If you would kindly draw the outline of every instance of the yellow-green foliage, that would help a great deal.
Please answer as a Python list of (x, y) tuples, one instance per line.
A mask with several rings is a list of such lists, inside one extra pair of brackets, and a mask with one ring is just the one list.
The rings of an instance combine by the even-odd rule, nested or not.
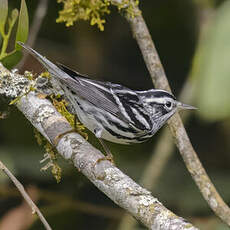
[(108, 0), (57, 0), (58, 3), (63, 3), (64, 5), (63, 10), (59, 11), (59, 17), (56, 22), (65, 22), (67, 27), (68, 26), (72, 26), (75, 21), (81, 20), (90, 21), (91, 26), (92, 25), (97, 25), (100, 30), (103, 31), (104, 29), (105, 18), (101, 18), (106, 14), (110, 13), (109, 7), (113, 4), (117, 6), (119, 10), (125, 9), (127, 15), (133, 17), (137, 15), (137, 13), (134, 9), (135, 6), (139, 4), (138, 0), (122, 0), (121, 3), (114, 3), (114, 1)]
[(51, 99), (53, 104), (59, 113), (63, 115), (74, 129), (87, 140), (88, 138), (88, 136), (86, 132), (85, 131), (85, 127), (79, 122), (75, 123), (75, 116), (68, 111), (66, 107), (69, 104), (63, 99), (59, 99), (56, 95), (56, 99), (54, 96), (51, 96)]
[(125, 9), (126, 14), (128, 17), (132, 17), (132, 18), (137, 16), (141, 13), (139, 9), (136, 8), (137, 5), (138, 7), (139, 1), (140, 0), (122, 0), (121, 3), (116, 3), (116, 1), (111, 1), (113, 5), (117, 6), (118, 10), (120, 11), (124, 9)]
[(75, 21), (82, 20), (89, 20), (91, 25), (95, 25), (95, 23), (102, 32), (104, 28), (103, 24), (105, 23), (105, 19), (100, 18), (105, 14), (109, 14), (110, 12), (108, 8), (110, 4), (108, 0), (57, 0), (59, 4), (61, 1), (64, 5), (64, 9), (59, 12), (59, 17), (56, 22), (65, 22), (67, 27), (68, 26), (72, 26)]
[[(51, 167), (52, 169), (51, 171), (57, 182), (60, 182), (61, 178), (61, 169), (59, 165), (57, 163), (57, 151), (36, 129), (34, 130), (35, 136), (35, 137), (39, 145), (43, 145), (45, 149), (45, 152), (43, 160), (41, 160), (41, 163), (47, 161), (45, 165), (40, 170), (44, 171)], [(75, 116), (68, 111), (66, 107), (69, 104), (63, 99), (62, 99), (60, 95), (51, 95), (49, 98), (59, 113), (63, 115), (67, 120), (73, 128), (75, 128), (78, 133), (81, 134), (84, 138), (88, 139), (88, 136), (83, 125), (78, 122), (75, 125)], [(45, 73), (42, 73), (43, 77), (47, 77), (49, 78), (50, 76), (48, 72), (44, 72)]]
[(46, 153), (50, 154), (49, 155), (48, 158), (49, 156), (49, 161), (47, 165), (40, 170), (46, 170), (46, 168), (50, 167), (51, 165), (52, 169), (51, 171), (57, 182), (59, 183), (61, 179), (61, 174), (62, 170), (60, 166), (57, 163), (57, 152), (55, 148), (47, 141), (46, 142), (46, 143), (44, 147), (45, 147)]
[[(60, 182), (61, 178), (61, 169), (59, 165), (57, 163), (57, 152), (55, 148), (35, 129), (34, 131), (35, 135), (35, 137), (39, 145), (44, 145), (45, 150), (44, 159), (40, 162), (42, 163), (46, 161), (49, 161), (45, 164), (46, 165), (40, 169), (44, 171), (51, 167), (53, 167), (51, 171), (57, 182)], [(66, 107), (68, 103), (63, 99), (62, 100), (60, 96), (57, 96), (51, 95), (50, 98), (57, 111), (65, 117), (73, 128), (75, 128), (77, 132), (83, 136), (84, 138), (88, 139), (88, 136), (83, 125), (78, 122), (75, 125), (75, 116), (70, 113), (69, 112)]]
[(40, 74), (40, 77), (42, 77), (50, 79), (51, 77), (50, 73), (47, 71), (43, 72)]
[(37, 141), (39, 145), (44, 145), (45, 151), (44, 157), (43, 160), (39, 161), (42, 163), (46, 161), (48, 161), (41, 169), (41, 171), (44, 171), (51, 167), (52, 167), (52, 169), (51, 171), (54, 177), (58, 183), (60, 182), (61, 178), (61, 172), (62, 172), (61, 168), (57, 163), (57, 154), (56, 149), (40, 134), (35, 128), (34, 130), (34, 134)]
[(45, 139), (40, 133), (37, 129), (34, 128), (34, 135), (37, 142), (40, 146), (41, 146), (43, 142)]

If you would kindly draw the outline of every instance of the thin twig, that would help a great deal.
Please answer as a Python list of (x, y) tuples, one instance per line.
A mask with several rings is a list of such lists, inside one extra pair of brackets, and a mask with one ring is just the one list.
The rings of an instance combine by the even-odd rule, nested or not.
[[(170, 119), (168, 123), (174, 139), (188, 170), (191, 174), (193, 178), (200, 190), (203, 196), (209, 205), (216, 214), (225, 222), (230, 226), (230, 210), (229, 208), (218, 193), (215, 188), (208, 176), (191, 144), (190, 140), (186, 132), (180, 117), (178, 113)], [(145, 22), (141, 15), (134, 17), (126, 17), (129, 22), (134, 36), (139, 46), (143, 56), (144, 60), (149, 71), (153, 82), (156, 88), (164, 89), (171, 92), (171, 90), (168, 81), (161, 63), (155, 47)], [(139, 8), (134, 4), (133, 0), (131, 0), (136, 11), (139, 12)]]
[[(151, 191), (155, 191), (154, 190), (161, 175), (166, 166), (167, 163), (172, 155), (174, 147), (173, 141), (171, 137), (170, 130), (165, 127), (161, 136), (159, 141), (158, 141), (149, 161), (142, 175), (140, 180), (140, 184)], [(190, 73), (182, 89), (179, 97), (179, 101), (183, 101), (188, 104), (194, 104), (194, 97), (196, 94), (196, 85), (192, 79), (196, 74), (196, 72), (199, 67), (193, 64), (191, 68)], [(199, 39), (198, 44), (202, 43), (201, 42), (204, 34), (206, 30), (207, 25), (211, 20), (213, 16), (213, 9), (209, 6), (203, 5), (203, 2), (199, 1), (198, 2), (194, 2), (199, 10), (199, 22), (200, 26)], [(129, 230), (134, 229), (137, 222), (136, 220), (126, 213), (123, 217), (119, 226), (119, 230), (124, 230), (122, 229)], [(183, 119), (183, 123), (186, 123), (192, 113), (184, 113), (182, 117)], [(196, 59), (196, 54), (199, 49), (199, 45), (198, 45), (193, 62), (194, 64)]]
[(31, 208), (32, 210), (32, 214), (34, 214), (36, 212), (38, 216), (43, 224), (46, 230), (52, 230), (48, 223), (38, 208), (35, 204), (31, 199), (25, 190), (23, 186), (17, 179), (4, 164), (0, 160), (0, 168), (11, 180), (15, 185), (23, 197)]
[[(0, 229), (20, 230), (25, 229), (29, 229), (38, 218), (34, 218), (34, 215), (31, 215), (31, 208), (24, 199), (22, 203), (21, 201), (21, 204), (15, 206), (8, 210), (7, 211), (1, 218), (0, 225)], [(36, 187), (32, 185), (26, 187), (26, 190), (31, 199), (35, 202), (34, 203), (38, 202), (39, 198)], [(21, 195), (16, 187), (14, 190), (16, 194), (20, 197)]]
[[(165, 127), (158, 142), (157, 143), (155, 148), (153, 152), (143, 173), (139, 182), (143, 186), (151, 191), (155, 191), (154, 190), (161, 175), (166, 166), (166, 165), (173, 153), (174, 145), (172, 137), (169, 128)], [(182, 99), (188, 104), (192, 103), (195, 89), (194, 84), (191, 83), (189, 78), (184, 85), (178, 100)], [(134, 218), (132, 218), (129, 214), (125, 213), (121, 221), (118, 230), (129, 230), (134, 229), (137, 222)], [(192, 113), (186, 113), (183, 117), (184, 124), (188, 119)]]
[(37, 36), (42, 24), (45, 17), (47, 13), (48, 5), (49, 0), (40, 0), (38, 3), (33, 20), (33, 22), (30, 29), (30, 34), (27, 43), (30, 47), (34, 47), (33, 46), (36, 40)]

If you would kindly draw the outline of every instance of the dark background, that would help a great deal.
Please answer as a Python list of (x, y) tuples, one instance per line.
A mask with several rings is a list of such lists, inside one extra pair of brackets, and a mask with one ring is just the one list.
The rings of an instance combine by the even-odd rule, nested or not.
[[(31, 185), (36, 186), (36, 190), (43, 195), (38, 203), (51, 226), (55, 229), (117, 229), (122, 214), (122, 210), (108, 217), (106, 209), (100, 213), (97, 209), (95, 214), (77, 209), (75, 206), (81, 206), (78, 201), (94, 204), (97, 208), (109, 207), (112, 211), (119, 208), (103, 194), (69, 163), (63, 161), (60, 156), (58, 162), (62, 167), (62, 181), (57, 184), (50, 171), (40, 172), (40, 168), (45, 165), (38, 162), (43, 158), (45, 150), (36, 143), (32, 126), (16, 108), (10, 106), (8, 119), (0, 120), (0, 159), (9, 167), (25, 186)], [(74, 26), (66, 28), (63, 24), (55, 22), (62, 5), (50, 0), (47, 14), (40, 29), (34, 48), (51, 60), (63, 63), (81, 73), (85, 73), (93, 78), (121, 84), (133, 89), (140, 90), (153, 88), (152, 82), (136, 42), (133, 37), (126, 19), (118, 13), (114, 6), (110, 15), (106, 16), (105, 32), (101, 32), (95, 27), (90, 26), (88, 22), (77, 22)], [(148, 1), (140, 1), (140, 7), (157, 49), (174, 94), (178, 96), (183, 85), (192, 69), (192, 63), (200, 35), (200, 13), (202, 4), (198, 4), (191, 0), (176, 0)], [(228, 229), (213, 213), (204, 200), (201, 194), (190, 176), (178, 151), (175, 148), (173, 153), (152, 194), (159, 199), (164, 205), (178, 215), (188, 219), (202, 229)], [(230, 203), (229, 134), (229, 117), (220, 120), (210, 121), (200, 117), (197, 111), (193, 112), (186, 125), (186, 129), (197, 152), (204, 166), (216, 187), (226, 202)], [(146, 143), (132, 146), (109, 144), (118, 167), (136, 181), (140, 178), (146, 165), (162, 132), (162, 130)], [(20, 204), (22, 198), (13, 192), (14, 188), (4, 175), (0, 173), (0, 219), (14, 207)], [(32, 57), (26, 63), (25, 69), (31, 70), (35, 73), (43, 71), (41, 67)], [(27, 5), (31, 23), (37, 6), (37, 1), (27, 1)], [(216, 12), (224, 1), (213, 1), (212, 10)], [(35, 221), (29, 229), (43, 229), (39, 221)], [(8, 1), (12, 8), (19, 8), (20, 1)], [(94, 137), (90, 136), (90, 140), (94, 145), (99, 146)], [(6, 109), (6, 103), (1, 100), (1, 107)], [(195, 107), (200, 103), (193, 102)], [(135, 229), (145, 229), (140, 226)]]

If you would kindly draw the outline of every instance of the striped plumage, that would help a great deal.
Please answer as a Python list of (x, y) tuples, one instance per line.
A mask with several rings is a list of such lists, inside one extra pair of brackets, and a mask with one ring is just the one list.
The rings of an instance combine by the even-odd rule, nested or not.
[(177, 110), (178, 108), (187, 109), (193, 109), (194, 107), (177, 102), (175, 97), (166, 91), (153, 89), (145, 91), (134, 91), (123, 86), (107, 82), (103, 82), (90, 79), (60, 64), (56, 65), (51, 62), (37, 52), (22, 43), (18, 43), (31, 53), (34, 57), (38, 59), (50, 73), (50, 74), (61, 82), (60, 86), (62, 87), (66, 95), (72, 104), (79, 119), (84, 125), (98, 137), (112, 142), (124, 144), (137, 143), (145, 141), (155, 134)]

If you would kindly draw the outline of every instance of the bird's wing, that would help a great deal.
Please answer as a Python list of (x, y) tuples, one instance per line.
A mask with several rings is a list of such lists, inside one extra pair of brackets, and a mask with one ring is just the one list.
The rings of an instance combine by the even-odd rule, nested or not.
[(78, 96), (86, 100), (95, 106), (104, 110), (112, 114), (120, 119), (124, 121), (128, 121), (123, 116), (120, 111), (119, 107), (118, 107), (115, 99), (112, 94), (111, 89), (111, 83), (103, 82), (86, 78), (88, 77), (70, 69), (62, 64), (58, 63), (57, 66), (63, 71), (70, 76), (69, 77), (69, 78), (64, 81), (64, 82), (69, 89)]
[[(74, 71), (63, 65), (58, 63), (58, 67), (60, 68), (71, 77), (69, 82), (68, 87), (72, 90), (78, 95), (85, 99), (94, 105), (110, 113), (129, 124), (132, 128), (144, 131), (151, 129), (151, 122), (148, 115), (144, 109), (143, 104), (136, 92), (118, 84), (114, 84), (109, 82), (103, 82), (87, 78), (87, 76)], [(72, 80), (74, 82), (71, 84)]]
[[(64, 84), (74, 93), (78, 96), (91, 103), (91, 104), (108, 112), (125, 122), (126, 122), (133, 128), (141, 130), (145, 130), (143, 126), (141, 126), (137, 123), (135, 123), (135, 119), (130, 119), (130, 115), (128, 117), (123, 108), (124, 105), (125, 110), (129, 110), (129, 106), (127, 101), (127, 92), (124, 94), (121, 89), (126, 89), (125, 87), (107, 82), (103, 82), (90, 79), (85, 76), (78, 73), (61, 64), (56, 65), (40, 54), (28, 46), (21, 42), (17, 42), (22, 46), (40, 62), (48, 71), (53, 76), (59, 80)], [(127, 88), (129, 92), (135, 93)], [(138, 97), (135, 98), (138, 99)]]

